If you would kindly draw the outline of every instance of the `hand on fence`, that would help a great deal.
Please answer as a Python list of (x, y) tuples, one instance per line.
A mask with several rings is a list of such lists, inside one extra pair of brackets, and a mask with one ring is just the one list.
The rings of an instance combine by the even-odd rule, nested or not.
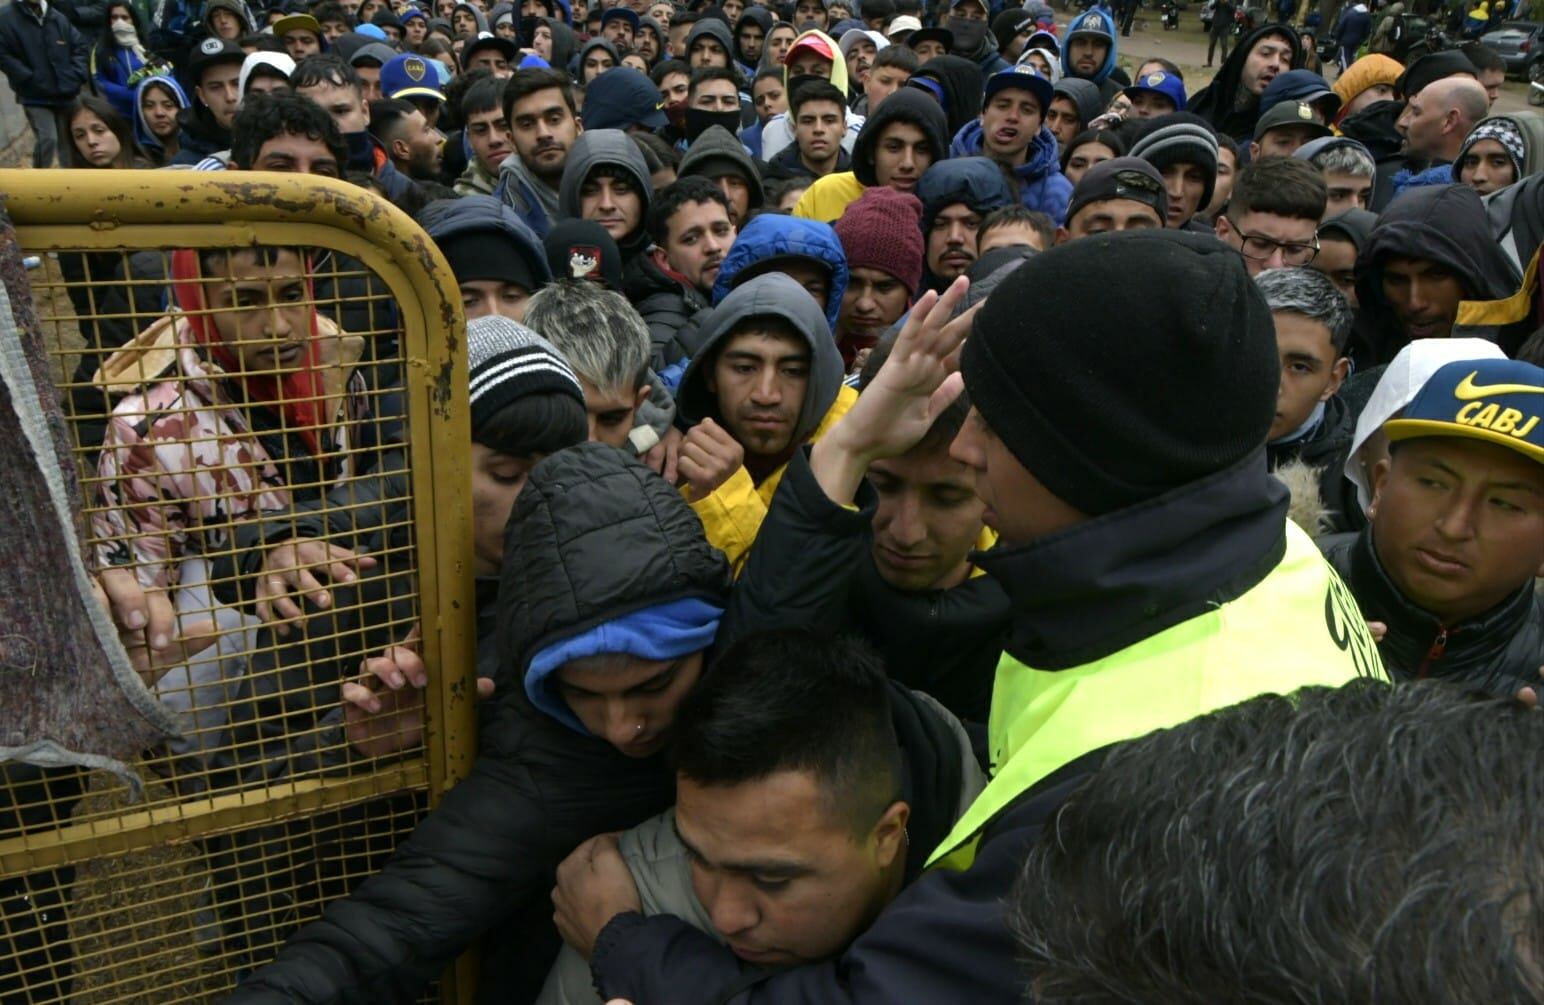
[(641, 911), (641, 903), (633, 878), (620, 852), (617, 832), (599, 835), (583, 843), (558, 866), (553, 894), (555, 924), (564, 940), (588, 961), (600, 931), (616, 914)]
[(202, 619), (178, 630), (177, 612), (165, 590), (143, 588), (130, 568), (107, 568), (99, 571), (93, 578), (93, 591), (98, 602), (114, 621), (131, 665), (147, 686), (151, 686), (171, 668), (187, 662), (217, 643), (219, 634), (214, 619)]
[(289, 623), (302, 628), (305, 622), (302, 609), (291, 594), (300, 594), (315, 607), (326, 610), (332, 603), (331, 595), (317, 576), (324, 578), (333, 584), (346, 585), (357, 579), (357, 570), (373, 568), (377, 563), (375, 558), (357, 554), (348, 548), (314, 539), (297, 539), (282, 543), (268, 551), (258, 575), (256, 593), (256, 614), (266, 622), (277, 622), (275, 629), (280, 636), (289, 634)]
[(688, 487), (687, 500), (697, 502), (709, 496), (742, 466), (744, 461), (744, 449), (734, 437), (711, 419), (703, 419), (685, 435), (680, 451), (678, 470)]
[[(344, 715), (345, 737), (355, 751), (366, 757), (387, 756), (416, 745), (422, 741), (424, 720), (424, 689), (428, 683), (427, 668), (420, 654), (422, 633), (416, 625), (401, 644), (390, 647), (383, 654), (362, 661), (360, 678), (343, 685), (340, 694)], [(476, 682), (478, 699), (490, 697), (494, 690), (493, 680), (479, 677)]]

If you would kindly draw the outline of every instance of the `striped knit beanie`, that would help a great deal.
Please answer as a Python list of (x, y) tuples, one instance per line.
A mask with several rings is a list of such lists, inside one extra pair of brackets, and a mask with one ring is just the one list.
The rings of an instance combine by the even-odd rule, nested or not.
[(1169, 166), (1176, 163), (1191, 163), (1202, 167), (1207, 173), (1206, 187), (1199, 204), (1203, 208), (1209, 204), (1214, 193), (1218, 162), (1218, 141), (1216, 133), (1205, 119), (1189, 112), (1178, 112), (1150, 119), (1151, 123), (1130, 149), (1129, 156), (1141, 158), (1154, 166), (1161, 173)]
[(550, 343), (525, 326), (503, 316), (491, 315), (471, 320), (467, 326), (470, 418), (473, 435), (490, 419), (511, 402), (527, 394), (546, 392), (567, 393), (583, 406), (583, 391), (571, 367)]

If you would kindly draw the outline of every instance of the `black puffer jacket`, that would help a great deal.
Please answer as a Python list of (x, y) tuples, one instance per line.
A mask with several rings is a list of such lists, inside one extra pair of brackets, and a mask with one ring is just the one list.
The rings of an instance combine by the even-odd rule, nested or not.
[(510, 518), (498, 606), (499, 667), (496, 696), (481, 708), (480, 754), (471, 771), (417, 827), (383, 870), (289, 939), (274, 963), (251, 976), (227, 1001), (238, 1003), (410, 1003), (472, 940), (494, 929), (498, 951), (486, 955), (482, 988), (489, 1001), (527, 1001), (534, 998), (559, 946), (548, 900), (558, 862), (590, 835), (632, 827), (670, 806), (674, 782), (662, 757), (628, 759), (604, 740), (580, 734), (535, 709), (524, 694), (523, 673), (533, 655), (552, 643), (634, 610), (690, 596), (725, 602), (731, 577), (723, 557), (706, 543), (700, 524), (677, 491), (619, 449), (587, 442), (549, 457), (534, 468)]
[(1495, 609), (1475, 619), (1448, 627), (1404, 597), (1380, 563), (1373, 546), (1371, 527), (1358, 533), (1335, 535), (1320, 540), (1320, 547), (1350, 589), (1366, 619), (1386, 623), (1389, 632), (1378, 646), (1384, 665), (1394, 679), (1433, 678), (1449, 680), (1499, 696), (1509, 697), (1524, 684), (1537, 686), (1539, 670), (1544, 666), (1544, 599), (1531, 580)]

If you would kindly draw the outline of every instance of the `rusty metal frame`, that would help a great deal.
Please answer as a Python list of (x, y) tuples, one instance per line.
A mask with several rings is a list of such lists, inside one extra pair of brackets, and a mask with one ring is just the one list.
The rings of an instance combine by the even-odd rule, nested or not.
[[(147, 248), (240, 247), (261, 244), (326, 248), (358, 259), (388, 287), (400, 315), (414, 495), (414, 522), (425, 662), (440, 686), (427, 689), (424, 758), (380, 768), (372, 774), (298, 781), (204, 799), (193, 799), (0, 841), (0, 874), (29, 871), (133, 849), (159, 846), (355, 803), (392, 791), (428, 790), (431, 805), (470, 770), (475, 754), (475, 608), (472, 589), (468, 395), (464, 316), (453, 275), (438, 248), (410, 217), (371, 192), (340, 181), (307, 175), (250, 172), (9, 170), (0, 170), (0, 192), (22, 248), (35, 255), (60, 250), (131, 251)], [(474, 961), (464, 956), (443, 984), (444, 1001), (470, 1001)]]

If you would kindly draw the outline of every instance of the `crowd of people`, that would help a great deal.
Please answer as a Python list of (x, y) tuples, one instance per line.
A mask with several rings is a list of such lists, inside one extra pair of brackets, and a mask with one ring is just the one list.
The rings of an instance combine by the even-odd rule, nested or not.
[[(450, 265), (466, 317), (477, 667), (427, 667), (411, 622), (401, 393), (391, 305), (340, 256), (287, 246), (175, 251), (160, 262), (61, 254), (88, 340), (69, 400), (90, 459), (95, 573), (142, 676), (202, 730), (201, 764), (249, 781), (405, 752), (419, 742), (430, 673), (478, 678), (477, 762), (378, 870), (243, 973), (231, 1003), (408, 1001), (478, 940), (486, 1001), (658, 1002), (1540, 1001), (1540, 894), (1528, 864), (1544, 833), (1529, 757), (1544, 722), (1533, 710), (1544, 660), (1544, 309), (1544, 120), (1493, 111), (1504, 68), (1484, 47), (1348, 60), (1331, 84), (1291, 23), (1245, 33), (1202, 87), (1165, 59), (1121, 59), (1122, 26), (1110, 11), (921, 0), (405, 2), (14, 0), (0, 12), (0, 66), (26, 110), (38, 168), (294, 172), (355, 182), (414, 217)], [(188, 612), (207, 614), (250, 660), (194, 669)], [(53, 776), (11, 765), (7, 792)], [(338, 639), (365, 640), (369, 659), (345, 660)], [(331, 741), (286, 742), (299, 722)]]

